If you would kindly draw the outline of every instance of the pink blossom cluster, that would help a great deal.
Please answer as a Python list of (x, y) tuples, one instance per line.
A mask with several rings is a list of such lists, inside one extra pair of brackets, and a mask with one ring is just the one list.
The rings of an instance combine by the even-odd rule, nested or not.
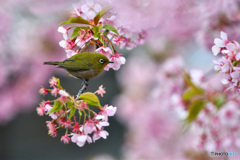
[(195, 122), (195, 128), (197, 128), (199, 132), (198, 133), (198, 142), (196, 143), (198, 148), (203, 149), (204, 149), (208, 152), (215, 151), (229, 151), (227, 152), (234, 151), (239, 151), (240, 147), (240, 124), (239, 126), (240, 107), (239, 108), (240, 99), (236, 96), (235, 96), (228, 99), (227, 99), (226, 103), (222, 106), (220, 110), (218, 110), (216, 106), (214, 104), (210, 103), (206, 104), (206, 106), (203, 110), (199, 115)]
[(125, 48), (129, 50), (130, 50), (144, 43), (147, 37), (147, 34), (144, 29), (143, 29), (136, 31), (132, 30), (130, 26), (126, 24), (120, 23), (122, 14), (122, 11), (121, 11), (117, 9), (117, 5), (115, 5), (115, 2), (112, 2), (107, 0), (103, 1), (98, 0), (92, 1), (94, 0), (83, 0), (78, 3), (74, 5), (73, 4), (74, 12), (73, 10), (73, 15), (78, 16), (80, 16), (90, 21), (92, 21), (94, 18), (98, 13), (99, 12), (106, 7), (111, 7), (111, 8), (99, 21), (103, 24), (101, 25), (109, 24), (114, 26), (118, 31), (119, 35), (117, 35), (112, 32), (108, 33), (108, 36), (114, 44), (118, 45), (121, 48)]
[[(51, 101), (42, 101), (37, 109), (37, 113), (41, 116), (46, 115), (50, 116), (52, 120), (46, 121), (49, 135), (56, 137), (57, 135), (57, 131), (61, 128), (66, 130), (65, 134), (61, 138), (62, 143), (68, 143), (71, 141), (76, 144), (80, 147), (84, 146), (86, 142), (91, 143), (101, 138), (106, 139), (109, 134), (103, 127), (109, 126), (108, 117), (114, 115), (116, 111), (116, 107), (106, 105), (104, 106), (93, 104), (93, 102), (99, 102), (95, 95), (98, 94), (102, 96), (105, 92), (103, 86), (100, 86), (98, 90), (94, 93), (90, 93), (82, 94), (83, 98), (76, 99), (68, 93), (61, 87), (59, 79), (54, 77), (49, 80), (51, 89), (45, 89), (43, 86), (40, 90), (40, 93), (44, 95), (49, 93), (57, 98)], [(89, 105), (93, 106), (100, 111), (97, 113), (91, 109)], [(78, 112), (78, 115), (74, 114)], [(94, 96), (95, 98), (90, 99)]]
[[(151, 159), (157, 159), (161, 157), (161, 159), (189, 159), (196, 154), (203, 158), (209, 156), (210, 152), (215, 151), (220, 151), (235, 152), (239, 150), (240, 134), (240, 124), (239, 122), (240, 110), (239, 106), (240, 100), (237, 96), (229, 90), (224, 92), (226, 88), (220, 83), (221, 76), (216, 74), (206, 77), (203, 71), (195, 69), (185, 71), (183, 60), (179, 57), (169, 57), (165, 62), (160, 64), (155, 62), (145, 55), (138, 53), (138, 56), (131, 57), (128, 62), (122, 69), (118, 78), (123, 87), (123, 92), (117, 99), (117, 104), (119, 107), (118, 115), (121, 121), (126, 125), (128, 130), (126, 134), (128, 138), (123, 146), (125, 159), (136, 159), (140, 158)], [(194, 112), (190, 111), (191, 103), (197, 100), (201, 100), (204, 104), (200, 106), (196, 104), (195, 109), (202, 107), (196, 117), (192, 119), (188, 118), (193, 116)], [(199, 88), (196, 93), (189, 88)], [(182, 74), (187, 74), (188, 78), (184, 78)], [(187, 100), (187, 93), (191, 98)], [(183, 134), (184, 125), (186, 128)]]
[(240, 79), (240, 69), (239, 65), (240, 55), (240, 46), (239, 42), (235, 41), (229, 41), (226, 33), (225, 32), (221, 32), (221, 38), (215, 38), (214, 42), (214, 46), (212, 47), (212, 51), (215, 56), (218, 56), (216, 55), (221, 54), (221, 57), (217, 60), (218, 61), (214, 60), (215, 67), (214, 65), (214, 69), (215, 71), (223, 73), (223, 77), (222, 82), (223, 84), (227, 84), (229, 87), (228, 89), (239, 92), (240, 91), (240, 87), (239, 83)]
[(184, 84), (184, 80), (181, 75), (183, 70), (183, 63), (180, 57), (176, 56), (169, 58), (161, 64), (156, 62), (148, 56), (138, 52), (135, 56), (131, 56), (127, 64), (122, 69), (118, 78), (123, 88), (122, 93), (117, 99), (116, 103), (119, 107), (118, 114), (119, 118), (127, 128), (126, 139), (123, 147), (124, 159), (175, 159), (188, 160), (188, 157), (184, 156), (187, 151), (191, 149), (192, 139), (195, 136), (187, 132), (185, 135), (181, 130), (181, 123), (179, 120), (180, 114), (183, 114), (184, 110), (179, 106), (172, 106), (172, 97), (182, 94)]
[(218, 1), (201, 1), (198, 8), (200, 12), (199, 13), (199, 14), (201, 18), (201, 22), (200, 27), (196, 34), (196, 37), (198, 41), (199, 42), (210, 48), (212, 47), (212, 39), (216, 37), (219, 33), (222, 30), (228, 33), (229, 38), (234, 39), (238, 39), (240, 38), (240, 34), (238, 30), (240, 22), (239, 9), (239, 0), (220, 0)]
[[(65, 49), (68, 58), (78, 53), (78, 50), (85, 47), (87, 43), (88, 43), (91, 41), (97, 40), (99, 39), (95, 38), (93, 34), (89, 31), (87, 31), (83, 29), (80, 31), (80, 35), (74, 40), (69, 38), (68, 33), (68, 29), (62, 26), (61, 25), (58, 29), (59, 32), (63, 33), (63, 35), (65, 38), (66, 39), (61, 41), (60, 40), (59, 45)], [(99, 47), (99, 48), (95, 50), (95, 52), (104, 54), (104, 55), (108, 57), (110, 61), (112, 61), (115, 63), (109, 64), (103, 69), (108, 70), (111, 68), (115, 70), (117, 70), (119, 69), (121, 65), (125, 64), (126, 60), (120, 53), (119, 55), (115, 49), (113, 53), (113, 51), (110, 47), (100, 46)], [(77, 45), (77, 49), (76, 47)]]
[[(98, 14), (106, 9), (106, 6), (109, 6), (110, 4), (106, 2), (82, 1), (79, 3), (74, 5), (73, 17), (81, 17), (88, 21), (90, 25), (83, 24), (76, 35), (73, 37), (74, 29), (80, 26), (71, 26), (67, 27), (61, 26), (58, 28), (58, 32), (62, 33), (64, 40), (60, 41), (59, 44), (62, 48), (64, 48), (67, 54), (67, 57), (70, 57), (82, 51), (87, 48), (88, 49), (92, 49), (87, 46), (91, 45), (94, 46), (94, 52), (98, 52), (106, 55), (113, 63), (106, 66), (105, 70), (109, 70), (110, 67), (115, 70), (119, 69), (121, 65), (125, 64), (125, 59), (122, 55), (117, 53), (115, 47), (118, 46), (121, 48), (132, 49), (139, 45), (142, 45), (145, 41), (147, 34), (145, 31), (137, 32), (135, 33), (129, 30), (127, 26), (117, 24), (118, 14), (113, 7), (107, 10), (105, 14), (100, 18), (98, 24), (95, 24), (96, 18)], [(103, 27), (106, 25), (112, 25), (116, 30), (109, 30)], [(96, 35), (96, 30), (95, 32), (94, 27), (100, 27), (99, 34)]]
[(116, 0), (111, 2), (119, 14), (119, 18), (117, 23), (127, 26), (132, 31), (140, 31), (145, 30), (148, 34), (148, 39), (151, 39), (155, 37), (166, 37), (177, 42), (177, 43), (190, 40), (194, 38), (198, 44), (201, 44), (211, 49), (212, 43), (212, 39), (222, 30), (226, 31), (232, 39), (238, 39), (240, 36), (240, 34), (238, 30), (240, 22), (239, 5), (239, 0), (229, 0), (207, 1), (203, 1), (187, 0), (183, 1), (173, 0), (172, 1), (164, 0), (159, 1), (157, 0), (124, 0), (118, 1)]
[[(191, 133), (193, 137), (195, 137), (192, 143), (193, 148), (204, 151), (208, 153), (214, 151), (237, 152), (240, 148), (239, 141), (240, 143), (240, 125), (239, 120), (240, 112), (240, 108), (239, 106), (240, 100), (237, 95), (229, 90), (226, 91), (226, 87), (222, 85), (220, 81), (221, 77), (220, 75), (212, 75), (207, 77), (201, 70), (190, 70), (189, 74), (192, 84), (204, 90), (203, 94), (193, 96), (190, 101), (186, 101), (186, 97), (185, 99), (183, 94), (190, 90), (189, 88), (185, 89), (184, 93), (175, 95), (172, 99), (172, 104), (176, 107), (180, 107), (181, 114), (185, 119), (189, 120), (190, 114), (192, 114), (189, 103), (193, 102), (193, 101), (198, 99), (202, 99), (204, 103), (202, 108), (196, 116), (196, 119), (192, 119), (190, 123), (188, 132), (195, 131)], [(197, 104), (195, 107), (195, 109), (202, 107)]]

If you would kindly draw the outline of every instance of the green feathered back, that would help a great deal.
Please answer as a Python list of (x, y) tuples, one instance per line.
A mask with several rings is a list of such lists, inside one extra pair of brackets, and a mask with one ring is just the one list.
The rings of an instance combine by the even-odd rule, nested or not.
[(55, 65), (60, 68), (62, 68), (68, 71), (68, 73), (76, 77), (80, 78), (89, 79), (95, 77), (102, 72), (104, 68), (109, 62), (108, 58), (104, 55), (100, 53), (82, 52), (84, 53), (79, 53), (63, 61), (55, 62), (44, 62), (44, 64)]

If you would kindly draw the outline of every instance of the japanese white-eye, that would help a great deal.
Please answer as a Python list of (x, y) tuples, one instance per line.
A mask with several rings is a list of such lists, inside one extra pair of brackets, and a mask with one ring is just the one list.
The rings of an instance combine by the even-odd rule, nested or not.
[(99, 75), (103, 70), (106, 65), (114, 62), (109, 61), (109, 59), (104, 55), (100, 53), (82, 52), (83, 53), (79, 53), (63, 61), (49, 62), (44, 62), (44, 64), (51, 65), (56, 65), (57, 67), (65, 69), (69, 74), (73, 76), (84, 80), (85, 82), (92, 78), (93, 78)]

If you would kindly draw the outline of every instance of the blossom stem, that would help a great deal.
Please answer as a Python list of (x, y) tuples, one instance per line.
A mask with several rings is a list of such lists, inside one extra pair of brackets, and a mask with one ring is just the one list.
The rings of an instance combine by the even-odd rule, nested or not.
[[(85, 46), (81, 49), (81, 47), (78, 49), (78, 52), (80, 50), (80, 53), (82, 53), (88, 47), (92, 40), (89, 41)], [(81, 49), (81, 50), (80, 49)]]
[(116, 51), (111, 41), (107, 36), (105, 33), (103, 33), (105, 37), (106, 39), (107, 37), (108, 42), (109, 42), (111, 47), (114, 53)]

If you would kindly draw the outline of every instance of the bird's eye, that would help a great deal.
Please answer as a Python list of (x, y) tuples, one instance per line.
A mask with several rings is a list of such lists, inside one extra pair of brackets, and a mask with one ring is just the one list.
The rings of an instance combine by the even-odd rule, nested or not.
[(101, 59), (98, 61), (102, 64), (105, 62), (103, 61), (105, 60)]

